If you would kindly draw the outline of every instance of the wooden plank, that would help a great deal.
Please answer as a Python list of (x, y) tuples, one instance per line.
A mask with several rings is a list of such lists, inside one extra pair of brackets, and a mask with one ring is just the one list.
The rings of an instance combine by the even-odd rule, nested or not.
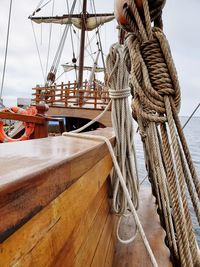
[(36, 116), (26, 115), (19, 114), (7, 112), (4, 112), (0, 111), (0, 118), (3, 119), (18, 120), (20, 121), (33, 123), (40, 124), (45, 124), (43, 123), (47, 120), (45, 118)]
[(88, 208), (84, 216), (81, 220), (75, 227), (71, 234), (67, 240), (66, 243), (62, 249), (56, 257), (51, 266), (54, 267), (62, 267), (68, 266), (72, 263), (78, 252), (80, 248), (85, 241), (92, 225), (95, 219), (95, 218), (99, 212), (100, 208), (104, 207), (107, 200), (108, 194), (108, 187), (107, 189), (108, 184), (106, 181), (101, 190), (100, 190), (95, 198)]
[[(108, 153), (106, 145), (101, 142), (70, 137), (52, 137), (39, 140), (25, 141), (22, 144), (18, 142), (10, 144), (1, 144), (0, 149), (0, 161), (1, 165), (0, 174), (0, 215), (2, 219), (0, 226), (0, 242), (2, 242), (29, 220), (72, 184), (81, 176), (86, 172)], [(96, 131), (96, 133), (106, 135), (112, 142), (112, 131), (103, 129)]]
[(116, 230), (117, 224), (119, 217), (115, 215), (111, 215), (114, 217), (113, 220), (113, 227), (110, 239), (108, 248), (106, 252), (106, 256), (105, 258), (104, 265), (101, 266), (103, 267), (109, 267), (113, 266), (114, 267), (113, 264), (113, 260), (115, 252), (116, 238)]
[(105, 266), (104, 265), (106, 258), (110, 257), (110, 267), (112, 266), (113, 254), (107, 255), (107, 252), (109, 248), (110, 243), (112, 242), (111, 239), (113, 238), (113, 234), (112, 233), (115, 228), (115, 223), (114, 223), (116, 219), (114, 215), (110, 214), (109, 215), (106, 222), (101, 236), (94, 256), (92, 262), (91, 267), (101, 266)]
[(28, 222), (3, 243), (0, 246), (0, 266), (5, 267), (12, 266), (19, 267), (23, 266), (40, 267), (49, 266), (57, 254), (64, 245), (66, 240), (70, 235), (74, 227), (83, 216), (88, 207), (104, 183), (112, 167), (112, 161), (110, 155), (107, 155), (85, 174), (75, 183)]
[[(83, 263), (76, 263), (77, 257), (78, 259), (81, 253), (82, 257), (84, 253), (88, 258), (87, 254), (88, 250), (90, 255), (92, 258), (93, 250), (95, 248), (93, 243), (91, 243), (91, 238), (89, 244), (87, 240), (90, 236), (95, 234), (94, 229), (98, 230), (96, 231), (100, 233), (101, 233), (101, 227), (97, 228), (96, 228), (100, 220), (102, 224), (102, 227), (104, 227), (104, 223), (103, 223), (106, 219), (108, 215), (109, 211), (109, 205), (107, 199), (107, 194), (101, 201), (101, 203), (95, 215), (92, 220), (88, 216), (86, 223), (84, 223), (84, 219), (80, 221), (78, 227), (74, 229), (73, 233), (73, 240), (71, 240), (71, 235), (67, 241), (67, 245), (64, 249), (66, 253), (62, 253), (63, 257), (58, 259), (59, 255), (58, 256), (56, 260), (51, 266), (52, 267), (57, 266), (62, 267), (69, 266), (84, 266), (84, 261), (81, 262)], [(92, 214), (91, 209), (95, 208), (90, 206), (88, 209), (88, 214)], [(67, 252), (66, 250), (67, 246), (69, 248)], [(97, 242), (96, 239), (95, 242)], [(78, 230), (77, 232), (75, 231)], [(80, 237), (79, 235), (80, 232)], [(90, 265), (85, 265), (88, 266)]]
[[(155, 198), (152, 194), (150, 186), (140, 191), (140, 207), (138, 213), (140, 219), (146, 235), (156, 259), (159, 266), (166, 267), (172, 267), (172, 264), (170, 260), (170, 253), (167, 247), (166, 247), (164, 239), (166, 234), (162, 227), (161, 228), (159, 217), (156, 210)], [(132, 243), (128, 245), (124, 245), (118, 242), (117, 243), (115, 256), (113, 266), (118, 267), (151, 267), (152, 265), (146, 250), (139, 234), (138, 234), (136, 238)], [(121, 233), (122, 237), (130, 237), (130, 230), (133, 229), (133, 220), (130, 216), (124, 220), (121, 229)]]
[(79, 267), (87, 266), (91, 266), (91, 265), (95, 252), (97, 249), (99, 242), (101, 236), (105, 227), (105, 224), (109, 216), (109, 206), (108, 201), (105, 201), (104, 204), (98, 213), (90, 230), (84, 244), (81, 247), (79, 251), (72, 264), (68, 264), (66, 265), (70, 267), (74, 266)]

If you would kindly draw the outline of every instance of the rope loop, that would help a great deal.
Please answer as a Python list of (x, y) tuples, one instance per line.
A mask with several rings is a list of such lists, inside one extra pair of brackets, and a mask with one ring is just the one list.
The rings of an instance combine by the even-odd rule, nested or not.
[(109, 90), (109, 97), (113, 99), (121, 99), (129, 97), (131, 92), (130, 88), (125, 88), (127, 89), (122, 89), (118, 91), (110, 89)]

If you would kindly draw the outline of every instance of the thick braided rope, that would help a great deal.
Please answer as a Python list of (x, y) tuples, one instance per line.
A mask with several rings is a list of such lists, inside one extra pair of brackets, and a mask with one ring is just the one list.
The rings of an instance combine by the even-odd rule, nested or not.
[(181, 242), (185, 245), (183, 245), (184, 253), (180, 253), (180, 255), (184, 260), (182, 263), (183, 266), (192, 266), (193, 264), (192, 255), (194, 260), (197, 258), (198, 254), (193, 251), (194, 246), (196, 246), (195, 241), (194, 233), (192, 227), (191, 218), (189, 215), (189, 210), (186, 197), (186, 191), (185, 182), (183, 179), (183, 172), (182, 167), (180, 161), (180, 156), (178, 146), (176, 133), (173, 118), (169, 101), (169, 99), (166, 95), (165, 100), (166, 106), (166, 110), (171, 138), (172, 145), (174, 153), (174, 157), (176, 162), (175, 169), (177, 175), (178, 181), (178, 186), (179, 192), (178, 190), (179, 197), (178, 201), (179, 205), (179, 208), (182, 212), (180, 225), (182, 230), (182, 238)]
[[(159, 171), (156, 165), (150, 167), (156, 177), (154, 184), (158, 182), (163, 185), (165, 183), (167, 189), (168, 187), (171, 194), (167, 196), (166, 191), (159, 187), (155, 190), (158, 197), (159, 208), (165, 209), (166, 200), (168, 204), (171, 197), (173, 209), (173, 218), (175, 222), (175, 230), (177, 234), (178, 249), (180, 257), (181, 266), (193, 266), (193, 264), (198, 264), (198, 253), (186, 196), (186, 184), (183, 176), (187, 168), (183, 164), (183, 158), (187, 159), (192, 176), (188, 175), (186, 180), (196, 213), (199, 218), (199, 205), (196, 195), (192, 193), (191, 186), (195, 187), (198, 195), (199, 189), (199, 182), (194, 170), (192, 161), (183, 135), (178, 127), (177, 112), (180, 108), (180, 90), (176, 70), (171, 55), (170, 49), (167, 41), (163, 33), (160, 29), (156, 28), (152, 30), (148, 4), (147, 0), (143, 0), (143, 4), (145, 19), (143, 22), (138, 12), (134, 1), (132, 1), (134, 20), (131, 25), (134, 30), (134, 34), (128, 36), (127, 40), (128, 52), (132, 63), (131, 74), (131, 80), (134, 90), (133, 112), (135, 112), (141, 129), (144, 134), (148, 127), (146, 126), (156, 122), (163, 123), (168, 119), (172, 144), (171, 148), (167, 134), (167, 129), (162, 127), (161, 130), (163, 143), (163, 152), (164, 164), (169, 178), (169, 182), (167, 182), (163, 171)], [(174, 233), (171, 220), (165, 220), (169, 241), (173, 246), (174, 254), (177, 255), (176, 246), (174, 243)], [(177, 130), (179, 134), (185, 156), (180, 156), (180, 149), (177, 140)], [(151, 131), (151, 135), (158, 154), (158, 148), (159, 144), (156, 140), (156, 134)], [(162, 169), (162, 158), (158, 157), (156, 162)], [(149, 150), (149, 141), (145, 142), (146, 150)], [(163, 214), (169, 213), (168, 205)], [(174, 104), (169, 104), (171, 100)], [(174, 164), (173, 172), (171, 169)], [(152, 165), (152, 159), (149, 164)]]
[(151, 155), (153, 159), (154, 165), (156, 165), (155, 171), (157, 171), (153, 174), (157, 177), (157, 182), (159, 186), (160, 195), (161, 211), (163, 211), (163, 215), (162, 219), (164, 222), (166, 228), (167, 234), (168, 232), (170, 236), (169, 243), (169, 247), (173, 248), (174, 253), (177, 257), (177, 255), (176, 235), (173, 226), (173, 222), (171, 214), (170, 200), (168, 196), (168, 192), (167, 179), (165, 169), (162, 158), (163, 153), (162, 148), (160, 144), (160, 136), (155, 124), (151, 123), (150, 123), (148, 131), (149, 142), (151, 145)]

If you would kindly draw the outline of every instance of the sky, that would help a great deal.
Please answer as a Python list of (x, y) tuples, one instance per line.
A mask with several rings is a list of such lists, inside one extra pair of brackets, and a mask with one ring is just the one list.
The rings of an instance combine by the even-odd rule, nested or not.
[[(200, 22), (199, 18), (200, 6), (200, 0), (168, 0), (163, 12), (164, 30), (170, 44), (172, 53), (178, 73), (181, 86), (182, 96), (182, 103), (180, 115), (190, 115), (200, 101)], [(44, 81), (39, 61), (31, 23), (28, 17), (35, 9), (40, 0), (31, 0), (27, 1), (19, 0), (13, 0), (13, 4), (8, 52), (7, 63), (3, 94), (4, 104), (9, 105), (16, 104), (17, 97), (31, 97), (31, 88), (38, 84), (42, 84)], [(2, 78), (6, 39), (9, 5), (9, 0), (0, 0), (0, 83)], [(49, 33), (49, 25), (34, 25), (34, 29), (36, 34), (44, 71), (46, 68), (47, 53)], [(101, 29), (102, 43), (105, 56), (108, 53), (110, 45), (117, 40), (116, 22), (112, 22)], [(52, 29), (52, 39), (50, 51), (49, 66), (52, 61), (56, 51), (64, 26), (54, 25)], [(113, 12), (114, 0), (95, 0), (96, 9), (99, 13), (106, 12)], [(71, 42), (68, 38), (61, 60), (61, 64), (71, 61), (72, 57)], [(54, 15), (60, 15), (67, 13), (66, 0), (57, 0), (55, 3)], [(96, 38), (94, 37), (93, 42), (88, 48), (89, 53), (86, 53), (86, 64), (89, 64), (91, 56), (90, 47), (94, 52), (97, 51)], [(38, 16), (51, 15), (52, 9), (51, 3), (42, 9)], [(78, 52), (78, 48), (76, 42), (80, 36), (77, 30), (75, 35), (73, 32), (73, 37), (76, 55)], [(64, 82), (76, 78), (69, 76), (73, 74), (64, 74), (61, 78)], [(93, 32), (86, 36), (86, 40), (94, 36)], [(91, 1), (88, 0), (88, 6), (90, 12), (91, 10)], [(59, 68), (58, 74), (62, 74), (62, 68)], [(200, 110), (195, 114), (200, 116)], [(79, 4), (76, 12), (80, 10)], [(70, 6), (73, 0), (69, 0)]]

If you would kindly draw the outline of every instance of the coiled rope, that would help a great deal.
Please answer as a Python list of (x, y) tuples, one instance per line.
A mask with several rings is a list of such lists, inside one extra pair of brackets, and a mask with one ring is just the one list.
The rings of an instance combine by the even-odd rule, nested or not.
[[(134, 115), (137, 119), (139, 126), (141, 135), (144, 145), (149, 174), (157, 201), (162, 222), (166, 229), (168, 244), (176, 261), (181, 266), (200, 266), (198, 250), (187, 199), (187, 189), (190, 195), (198, 221), (200, 222), (200, 208), (199, 204), (200, 190), (200, 183), (196, 173), (182, 129), (178, 116), (181, 101), (180, 92), (180, 88), (176, 71), (167, 40), (162, 30), (162, 23), (157, 25), (161, 28), (151, 26), (151, 14), (147, 0), (143, 0), (144, 17), (139, 14), (136, 6), (135, 1), (131, 1), (131, 9), (133, 13), (134, 19), (130, 16), (127, 7), (124, 11), (133, 33), (129, 34), (126, 41), (127, 48), (125, 58), (129, 60), (128, 65), (130, 72), (134, 98), (132, 102), (132, 107)], [(158, 8), (158, 15), (162, 22), (161, 13)]]
[[(130, 95), (130, 89), (128, 86), (129, 79), (129, 75), (127, 71), (123, 55), (123, 46), (118, 44), (114, 44), (110, 49), (106, 62), (107, 67), (109, 95), (112, 100), (112, 123), (116, 137), (117, 142), (116, 147), (115, 153), (123, 176), (130, 195), (136, 209), (138, 208), (138, 195), (139, 185), (136, 165), (134, 153), (133, 128), (133, 122), (129, 105), (128, 98)], [(126, 196), (124, 194), (119, 181), (118, 174), (114, 171), (112, 176), (113, 192), (113, 206), (116, 213), (120, 214), (124, 214), (128, 209)]]

